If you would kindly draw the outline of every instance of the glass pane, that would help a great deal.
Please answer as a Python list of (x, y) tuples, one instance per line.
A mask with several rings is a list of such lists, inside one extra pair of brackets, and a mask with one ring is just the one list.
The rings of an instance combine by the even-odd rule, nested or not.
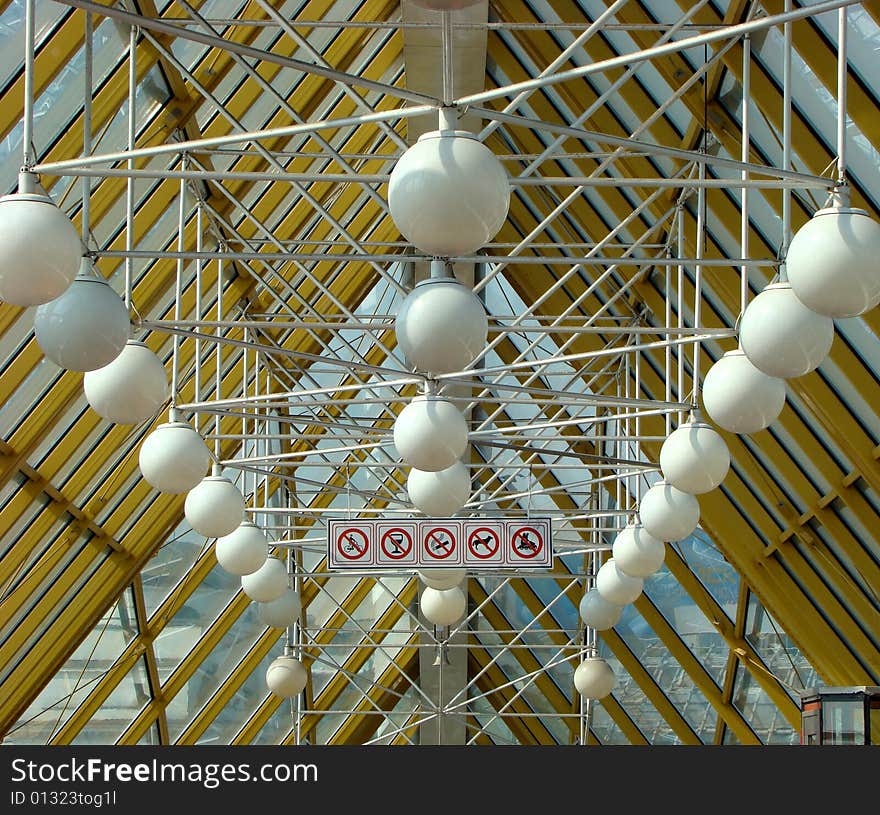
[(822, 744), (839, 745), (848, 745), (865, 744), (865, 732), (864, 701), (861, 697), (853, 699), (832, 699), (826, 697), (822, 703)]
[(784, 718), (779, 709), (772, 701), (750, 673), (737, 665), (732, 702), (749, 724), (762, 744), (800, 744), (800, 727), (794, 727)]
[[(133, 600), (130, 589), (123, 593), (119, 601), (111, 607), (65, 663), (38, 695), (21, 718), (4, 737), (5, 742), (17, 744), (46, 744), (60, 729), (123, 652), (126, 646), (137, 633)], [(130, 715), (124, 726), (130, 722)]]
[(600, 700), (591, 706), (589, 721), (589, 729), (598, 740), (601, 745), (631, 745), (630, 741), (605, 709)]
[[(704, 743), (712, 740), (718, 715), (704, 694), (634, 606), (626, 606), (619, 622), (614, 628), (663, 692)], [(705, 653), (716, 652), (714, 662), (723, 664), (727, 649), (718, 640), (717, 634), (702, 641), (702, 633), (714, 633), (706, 620), (701, 632), (684, 625), (684, 630), (676, 628), (684, 641), (701, 661)], [(662, 595), (663, 591), (656, 591), (652, 584), (658, 581), (661, 585), (674, 581), (663, 580), (664, 574), (669, 574), (665, 568), (646, 579), (646, 593)], [(703, 616), (698, 611), (690, 616), (696, 620)]]
[(159, 746), (161, 744), (161, 740), (159, 732), (158, 724), (154, 722), (144, 733), (141, 737), (138, 742), (139, 745)]
[[(717, 630), (690, 596), (665, 566), (646, 580), (644, 592), (658, 608), (669, 623), (711, 676), (719, 687), (722, 685), (729, 651), (726, 643)], [(686, 548), (693, 537), (679, 543)]]
[[(185, 685), (168, 703), (166, 710), (170, 739), (174, 741), (211, 697), (252, 646), (264, 628), (258, 617), (256, 603), (251, 603), (240, 617), (234, 621), (229, 630), (200, 663)], [(192, 625), (186, 626), (181, 630), (169, 630), (176, 627), (165, 628), (169, 638), (177, 639), (177, 646), (190, 643), (190, 649), (208, 629), (208, 624), (203, 629), (195, 620)]]
[[(395, 740), (400, 744), (418, 744), (418, 725), (405, 726), (415, 717), (420, 700), (414, 688), (410, 687), (397, 702), (386, 718), (382, 717), (374, 735), (369, 739), (370, 743), (386, 745)], [(403, 729), (403, 733), (394, 733), (399, 729)], [(470, 737), (473, 733), (467, 733), (466, 737)]]
[(169, 538), (146, 564), (141, 572), (147, 617), (152, 617), (162, 603), (179, 583), (207, 547), (205, 539), (195, 534), (185, 521), (177, 527)]
[(760, 656), (766, 667), (773, 675), (777, 676), (791, 697), (796, 701), (796, 694), (807, 688), (816, 687), (822, 684), (820, 677), (795, 644), (754, 596), (750, 594), (745, 638)]
[[(725, 612), (731, 621), (735, 619), (740, 578), (733, 566), (726, 560), (712, 540), (702, 530), (698, 530), (695, 534), (686, 539), (675, 544), (678, 551), (693, 572)], [(675, 618), (674, 623), (678, 629), (679, 620)]]
[[(268, 667), (279, 654), (279, 648), (273, 648), (262, 660), (256, 668), (246, 679), (228, 702), (222, 708), (206, 730), (198, 739), (198, 744), (229, 744), (269, 695), (265, 678)], [(282, 708), (286, 703), (282, 702)]]
[(256, 745), (265, 744), (277, 745), (282, 743), (294, 727), (294, 718), (290, 700), (281, 700), (272, 714), (256, 735), (251, 743)]
[[(612, 694), (651, 744), (678, 744), (678, 738), (666, 723), (653, 704), (604, 642), (599, 639), (598, 655), (606, 660), (616, 675), (617, 682)], [(628, 625), (626, 617), (635, 612), (633, 605), (624, 607), (619, 624)], [(602, 707), (602, 700), (597, 700), (593, 707)]]
[(152, 697), (149, 687), (145, 659), (138, 660), (130, 671), (103, 702), (84, 728), (74, 737), (73, 744), (98, 744), (105, 745), (114, 744)]

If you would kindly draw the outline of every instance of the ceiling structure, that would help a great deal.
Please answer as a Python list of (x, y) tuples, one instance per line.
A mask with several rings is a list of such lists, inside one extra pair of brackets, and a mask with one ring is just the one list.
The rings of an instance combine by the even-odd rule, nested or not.
[[(99, 272), (130, 299), (134, 330), (165, 362), (178, 410), (193, 421), (248, 498), (248, 510), (293, 570), (305, 610), (293, 636), (310, 673), (306, 691), (292, 703), (267, 692), (265, 669), (283, 650), (288, 634), (262, 624), (238, 580), (218, 567), (212, 543), (186, 525), (183, 496), (158, 493), (139, 474), (137, 449), (168, 411), (139, 426), (112, 425), (89, 408), (80, 375), (45, 360), (33, 334), (33, 311), (0, 303), (0, 732), (7, 743), (417, 743), (439, 738), (477, 744), (790, 744), (799, 741), (799, 691), (817, 685), (880, 685), (880, 385), (880, 311), (837, 321), (832, 352), (816, 371), (786, 382), (786, 406), (770, 428), (747, 437), (725, 433), (732, 466), (721, 487), (700, 496), (699, 531), (667, 547), (665, 563), (596, 645), (618, 675), (615, 690), (596, 704), (581, 702), (571, 680), (586, 639), (577, 604), (656, 472), (660, 444), (680, 419), (714, 361), (735, 346), (743, 279), (752, 298), (777, 274), (786, 221), (795, 231), (822, 205), (834, 178), (839, 43), (835, 3), (649, 0), (483, 1), (446, 17), (409, 2), (132, 0), (114, 4), (37, 0), (34, 144), (41, 185), (79, 227), (87, 194), (91, 249)], [(468, 408), (473, 493), (462, 515), (553, 518), (553, 569), (470, 574), (468, 618), (443, 650), (418, 611), (419, 580), (411, 573), (338, 574), (327, 570), (326, 526), (331, 518), (411, 515), (403, 466), (390, 440), (394, 418), (419, 388), (395, 342), (394, 315), (429, 261), (403, 239), (387, 209), (388, 174), (417, 135), (432, 129), (442, 102), (458, 103), (462, 126), (478, 134), (510, 174), (508, 221), (478, 256), (456, 259), (456, 272), (479, 292), (490, 318), (489, 345), (470, 377), (447, 386)], [(880, 216), (880, 143), (876, 59), (880, 38), (880, 3), (848, 3), (846, 135), (853, 205)], [(0, 2), (3, 193), (15, 191), (22, 151), (24, 0)], [(84, 49), (87, 12), (94, 15), (91, 79)], [(743, 222), (743, 155), (752, 181)], [(95, 158), (83, 161), (84, 130)]]

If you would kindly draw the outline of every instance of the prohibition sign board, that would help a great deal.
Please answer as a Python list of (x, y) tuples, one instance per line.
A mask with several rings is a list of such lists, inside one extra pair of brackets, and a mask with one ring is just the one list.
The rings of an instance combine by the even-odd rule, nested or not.
[(437, 561), (443, 561), (452, 560), (456, 552), (456, 534), (447, 527), (441, 526), (434, 526), (427, 529), (424, 534), (423, 539), (424, 550), (429, 557)]
[(383, 555), (392, 560), (404, 560), (412, 552), (413, 546), (413, 537), (411, 531), (402, 527), (392, 527), (385, 530), (382, 534), (380, 540), (380, 547)]
[(510, 538), (511, 544), (511, 554), (512, 558), (521, 558), (530, 560), (535, 558), (539, 555), (543, 548), (544, 543), (543, 536), (536, 528), (529, 526), (522, 526), (513, 530)]
[(492, 558), (498, 554), (500, 547), (501, 538), (498, 530), (487, 526), (481, 526), (470, 530), (467, 539), (467, 545), (470, 555), (480, 560), (486, 560)]
[(367, 555), (369, 546), (366, 533), (361, 529), (357, 527), (343, 529), (337, 536), (336, 543), (338, 552), (345, 561), (357, 561), (362, 559)]

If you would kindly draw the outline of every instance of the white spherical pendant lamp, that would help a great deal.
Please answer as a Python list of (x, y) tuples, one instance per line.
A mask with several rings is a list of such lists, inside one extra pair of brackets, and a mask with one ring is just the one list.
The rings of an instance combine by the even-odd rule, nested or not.
[(58, 209), (50, 198), (41, 194), (20, 192), (0, 197), (0, 300), (18, 306), (27, 307), (49, 302), (61, 296), (71, 284), (79, 271), (83, 251), (81, 241), (70, 219)]
[(38, 306), (34, 315), (34, 329), (37, 341), (45, 356), (64, 369), (79, 371), (92, 371), (108, 365), (121, 353), (130, 335), (130, 322), (128, 310), (123, 301), (107, 282), (90, 271), (83, 271), (90, 262), (83, 258), (83, 267), (69, 287), (56, 299)]
[(448, 626), (453, 624), (464, 616), (466, 610), (467, 600), (464, 591), (457, 586), (448, 589), (440, 590), (428, 586), (423, 590), (420, 600), (420, 608), (422, 613), (427, 620), (435, 625), (442, 626)]
[(288, 579), (287, 570), (283, 562), (275, 556), (269, 556), (258, 570), (241, 577), (241, 586), (245, 594), (253, 600), (260, 603), (269, 603), (282, 597), (288, 589)]
[(196, 486), (204, 477), (210, 462), (210, 452), (200, 434), (190, 425), (184, 422), (174, 421), (158, 425), (144, 440), (139, 451), (139, 468), (146, 481), (156, 489), (166, 493), (179, 494), (187, 492)]
[(167, 378), (164, 366), (158, 356), (142, 342), (129, 340), (119, 355), (106, 366), (85, 373), (83, 379), (84, 393), (92, 409), (105, 419), (118, 424), (137, 424), (154, 416), (164, 403), (168, 394)]
[(720, 427), (732, 433), (743, 434), (755, 433), (768, 427), (780, 414), (784, 406), (786, 396), (785, 381), (781, 378), (770, 376), (754, 366), (740, 348), (726, 352), (706, 373), (702, 388), (703, 407), (707, 415)]
[(407, 478), (407, 489), (410, 500), (415, 507), (429, 517), (446, 517), (452, 515), (463, 507), (470, 495), (470, 477), (467, 467), (460, 461), (456, 461), (452, 466), (436, 472), (424, 471), (412, 467)]
[(635, 602), (644, 589), (644, 578), (630, 576), (624, 573), (618, 568), (613, 556), (603, 563), (596, 575), (596, 589), (603, 598), (609, 602), (619, 606), (623, 606)]
[(419, 282), (405, 299), (396, 317), (395, 330), (397, 341), (408, 363), (416, 369), (434, 375), (458, 371), (466, 367), (485, 347), (488, 329), (487, 315), (481, 302), (471, 289), (452, 278), (439, 277)]
[(857, 316), (874, 308), (880, 301), (880, 225), (863, 209), (837, 206), (820, 209), (793, 237), (787, 251), (785, 259), (788, 279), (795, 294), (802, 303), (813, 311), (831, 318), (844, 318)]
[(599, 631), (611, 629), (619, 620), (623, 609), (623, 605), (618, 605), (607, 600), (594, 588), (584, 594), (579, 604), (579, 614), (585, 625)]
[(667, 436), (661, 448), (659, 462), (665, 481), (677, 488), (693, 495), (705, 493), (717, 487), (723, 480), (729, 470), (730, 460), (729, 450), (722, 436), (707, 423), (692, 417)]
[(276, 658), (270, 665), (266, 673), (266, 683), (269, 690), (276, 695), (283, 698), (293, 698), (297, 696), (305, 689), (308, 678), (307, 670), (299, 660), (292, 656), (284, 655)]
[(215, 552), (219, 565), (227, 572), (234, 575), (243, 576), (257, 571), (264, 563), (268, 554), (268, 542), (264, 533), (255, 523), (245, 520), (240, 523), (238, 527), (228, 534), (218, 538), (215, 545)]
[(392, 219), (403, 236), (421, 251), (436, 257), (470, 255), (493, 239), (505, 221), (509, 207), (510, 187), (507, 173), (492, 152), (470, 132), (457, 130), (439, 130), (426, 133), (401, 156), (391, 173), (388, 192), (388, 201)]
[(642, 525), (647, 533), (657, 539), (665, 542), (682, 540), (695, 531), (699, 522), (700, 511), (699, 502), (694, 495), (682, 491), (660, 479), (649, 489), (641, 499), (638, 512)]
[(423, 569), (418, 572), (419, 578), (429, 587), (438, 590), (444, 590), (453, 588), (459, 586), (465, 580), (467, 573), (465, 569), (461, 568), (449, 568), (447, 569)]
[(184, 505), (185, 516), (193, 530), (209, 538), (218, 538), (231, 534), (243, 521), (245, 502), (240, 490), (225, 476), (211, 475), (204, 478), (192, 489), (187, 494)]
[(749, 303), (742, 316), (739, 331), (740, 347), (756, 367), (768, 375), (785, 379), (801, 376), (817, 368), (830, 352), (834, 336), (834, 324), (832, 319), (811, 310), (799, 300), (788, 281), (769, 285)]
[(641, 523), (627, 526), (619, 532), (614, 541), (612, 548), (613, 559), (619, 570), (625, 574), (633, 577), (646, 578), (661, 568), (665, 558), (665, 543), (647, 533)]
[(289, 587), (280, 597), (272, 601), (259, 604), (258, 615), (261, 622), (270, 627), (285, 629), (290, 627), (299, 621), (302, 608), (300, 594)]
[(574, 673), (574, 684), (577, 691), (583, 698), (595, 700), (603, 698), (609, 695), (616, 685), (616, 677), (610, 666), (605, 660), (598, 657), (588, 657), (579, 664)]
[(453, 466), (462, 456), (467, 446), (468, 436), (467, 424), (462, 414), (451, 401), (432, 395), (422, 395), (414, 397), (399, 414), (394, 424), (393, 435), (395, 447), (405, 463), (422, 471), (437, 472)]

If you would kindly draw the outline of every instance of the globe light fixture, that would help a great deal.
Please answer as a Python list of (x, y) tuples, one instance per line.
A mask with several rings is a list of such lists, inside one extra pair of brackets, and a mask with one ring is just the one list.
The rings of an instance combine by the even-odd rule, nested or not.
[(403, 461), (410, 466), (423, 471), (437, 472), (453, 466), (465, 452), (468, 440), (468, 430), (465, 418), (452, 402), (436, 395), (418, 395), (404, 408), (395, 420), (393, 431), (394, 444)]
[(749, 303), (742, 315), (739, 332), (740, 346), (754, 366), (769, 376), (786, 379), (802, 376), (817, 368), (830, 352), (834, 336), (834, 324), (831, 318), (813, 311), (800, 301), (787, 281), (769, 285)]
[(682, 424), (667, 437), (660, 450), (659, 462), (664, 480), (676, 488), (693, 495), (707, 492), (717, 487), (723, 480), (729, 470), (730, 460), (729, 450), (722, 436), (707, 423), (699, 419), (692, 413), (688, 421)]
[(261, 622), (266, 626), (283, 629), (289, 628), (299, 621), (302, 608), (300, 594), (289, 587), (278, 599), (268, 602), (258, 604), (258, 616)]
[(211, 458), (210, 451), (201, 436), (190, 424), (177, 420), (176, 415), (173, 420), (159, 425), (145, 438), (139, 451), (139, 468), (146, 481), (154, 488), (164, 493), (179, 494), (187, 492), (199, 484), (207, 472)]
[(627, 575), (618, 568), (614, 558), (612, 557), (604, 562), (596, 574), (596, 588), (600, 595), (610, 603), (621, 606), (633, 603), (643, 591), (644, 583), (643, 578)]
[(185, 516), (193, 530), (209, 538), (218, 538), (231, 534), (243, 521), (245, 504), (243, 496), (237, 487), (226, 477), (215, 474), (204, 478), (192, 489), (187, 494), (184, 505)]
[(506, 220), (510, 197), (510, 187), (507, 173), (493, 153), (470, 132), (456, 129), (442, 129), (423, 134), (400, 158), (391, 172), (388, 191), (388, 202), (392, 219), (403, 236), (419, 250), (436, 257), (464, 256), (472, 254), (491, 240)]
[(659, 480), (642, 496), (638, 509), (639, 518), (646, 532), (653, 537), (665, 542), (682, 540), (694, 532), (699, 522), (700, 512), (699, 502), (695, 496), (678, 489), (664, 480)]
[(264, 563), (268, 554), (268, 542), (265, 534), (256, 524), (245, 519), (229, 534), (219, 537), (215, 544), (215, 552), (219, 565), (228, 573), (239, 576), (250, 574), (258, 570)]
[(448, 517), (461, 509), (467, 501), (470, 493), (470, 477), (467, 467), (459, 460), (451, 466), (436, 472), (424, 471), (413, 468), (409, 472), (407, 480), (407, 488), (409, 499), (415, 507), (429, 517)]
[(623, 609), (623, 605), (618, 605), (607, 600), (593, 587), (584, 594), (579, 604), (579, 615), (586, 626), (600, 631), (612, 628), (619, 620)]
[(429, 622), (439, 626), (450, 626), (463, 617), (466, 610), (467, 602), (466, 596), (462, 589), (456, 586), (448, 589), (440, 590), (428, 586), (423, 590), (420, 600), (420, 609), (423, 615)]
[(283, 698), (293, 698), (299, 695), (306, 686), (308, 678), (307, 670), (299, 660), (290, 655), (284, 655), (276, 658), (270, 665), (266, 673), (266, 683), (269, 690), (276, 695)]
[(85, 373), (83, 379), (84, 392), (87, 400), (94, 411), (107, 420), (119, 424), (137, 424), (154, 416), (167, 399), (168, 391), (166, 372), (161, 360), (145, 343), (130, 339), (117, 357), (106, 366)]
[(755, 366), (740, 348), (727, 352), (713, 364), (706, 374), (701, 391), (704, 411), (722, 429), (739, 434), (751, 434), (767, 428), (780, 414), (784, 406), (786, 396), (785, 383), (783, 379), (766, 374)]
[(27, 307), (46, 303), (61, 296), (73, 282), (80, 267), (82, 255), (82, 243), (71, 221), (48, 196), (37, 192), (35, 176), (22, 172), (19, 183), (19, 192), (0, 197), (0, 300), (16, 306)]
[(408, 363), (417, 370), (433, 375), (459, 371), (472, 362), (485, 347), (488, 329), (487, 315), (482, 303), (472, 290), (452, 277), (433, 277), (419, 282), (405, 299), (395, 319), (395, 330), (397, 341)]
[(661, 568), (665, 558), (665, 543), (649, 534), (640, 523), (629, 525), (619, 532), (612, 545), (612, 556), (618, 570), (631, 577), (646, 578)]
[(422, 569), (418, 571), (419, 577), (427, 586), (437, 590), (444, 590), (453, 588), (458, 586), (465, 580), (467, 573), (465, 569), (461, 568)]
[(273, 556), (268, 556), (261, 567), (256, 571), (241, 577), (241, 584), (243, 592), (251, 599), (260, 603), (269, 603), (282, 597), (288, 589), (288, 576), (286, 567), (281, 560)]
[(597, 657), (588, 657), (583, 660), (574, 671), (574, 685), (579, 694), (585, 699), (597, 700), (609, 696), (616, 684), (616, 677), (611, 667), (604, 659)]
[(830, 318), (844, 318), (858, 316), (874, 308), (880, 301), (880, 225), (863, 209), (841, 206), (830, 206), (819, 210), (794, 234), (785, 257), (788, 279), (797, 298), (810, 310)]
[(92, 371), (108, 365), (122, 352), (130, 335), (130, 322), (128, 310), (123, 301), (106, 280), (96, 275), (91, 268), (91, 262), (83, 257), (80, 272), (66, 290), (55, 299), (38, 306), (34, 315), (34, 329), (37, 341), (45, 356), (64, 369), (79, 371)]

